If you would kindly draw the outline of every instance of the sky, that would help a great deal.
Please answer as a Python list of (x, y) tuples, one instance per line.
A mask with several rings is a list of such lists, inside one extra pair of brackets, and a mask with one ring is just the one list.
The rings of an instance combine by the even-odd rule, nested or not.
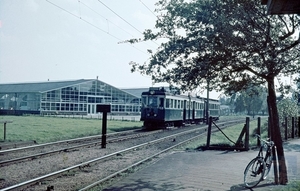
[[(147, 49), (154, 51), (158, 48), (160, 42), (148, 41), (135, 44), (123, 43), (125, 41), (132, 38), (143, 38), (142, 32), (146, 29), (153, 29), (157, 18), (154, 11), (157, 0), (0, 0), (0, 83), (44, 82), (47, 81), (59, 81), (83, 79), (98, 79), (117, 88), (142, 88), (154, 86), (165, 86), (169, 85), (165, 83), (157, 84), (153, 84), (150, 76), (144, 76), (137, 72), (132, 73), (129, 63), (132, 61), (139, 63), (145, 63), (151, 56), (147, 53)], [(214, 97), (218, 96), (216, 93)]]
[(94, 79), (98, 76), (99, 80), (117, 87), (148, 87), (153, 85), (149, 76), (143, 76), (139, 73), (131, 73), (129, 62), (132, 61), (140, 63), (144, 63), (150, 57), (147, 53), (147, 49), (157, 50), (158, 43), (150, 41), (132, 45), (128, 43), (119, 43), (132, 38), (142, 38), (142, 32), (146, 29), (153, 29), (155, 24), (156, 18), (154, 14), (155, 5), (153, 0), (66, 0), (0, 0), (0, 83), (36, 82), (51, 81), (58, 81), (82, 79)]

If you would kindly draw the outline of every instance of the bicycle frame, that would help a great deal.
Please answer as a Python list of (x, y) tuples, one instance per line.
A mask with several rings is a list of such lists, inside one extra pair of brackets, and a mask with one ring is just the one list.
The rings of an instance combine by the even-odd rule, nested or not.
[[(272, 147), (274, 146), (274, 142), (272, 141), (268, 141), (261, 139), (259, 135), (256, 136), (259, 136), (260, 141), (264, 142), (263, 143), (260, 147), (259, 153), (258, 153), (257, 157), (263, 158), (265, 162), (267, 162), (265, 161), (269, 158), (268, 157), (272, 155)], [(264, 148), (266, 148), (265, 155), (263, 153)]]
[[(244, 182), (247, 188), (252, 188), (259, 184), (259, 182), (266, 179), (268, 175), (269, 174), (273, 159), (271, 158), (272, 154), (272, 147), (274, 146), (274, 142), (272, 141), (260, 139), (262, 138), (258, 135), (256, 135), (263, 144), (261, 144), (258, 154), (255, 158), (250, 161), (246, 168), (244, 172)], [(266, 148), (265, 153), (264, 152), (264, 148), (265, 150)]]

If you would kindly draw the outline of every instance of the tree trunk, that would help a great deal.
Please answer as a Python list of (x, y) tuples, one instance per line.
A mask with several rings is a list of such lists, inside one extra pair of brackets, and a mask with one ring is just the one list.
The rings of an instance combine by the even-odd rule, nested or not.
[(271, 130), (271, 138), (274, 142), (277, 149), (278, 161), (279, 169), (279, 180), (276, 179), (277, 175), (275, 175), (275, 183), (278, 184), (287, 184), (288, 180), (287, 173), (287, 168), (286, 166), (284, 152), (282, 139), (280, 129), (279, 122), (279, 118), (276, 101), (276, 95), (275, 91), (274, 78), (268, 81), (268, 101)]

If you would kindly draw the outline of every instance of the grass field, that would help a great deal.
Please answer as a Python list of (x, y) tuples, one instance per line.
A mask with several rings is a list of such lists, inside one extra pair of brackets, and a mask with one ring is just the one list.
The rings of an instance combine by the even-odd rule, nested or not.
[[(236, 142), (244, 126), (245, 122), (244, 123), (233, 125), (235, 126), (227, 127), (226, 129), (222, 130), (227, 137), (234, 142)], [(234, 144), (230, 141), (219, 131), (218, 131), (211, 134), (211, 138), (210, 145), (228, 145), (233, 146)], [(199, 148), (201, 146), (205, 146), (207, 141), (207, 136), (198, 139), (184, 146), (186, 150), (191, 150)], [(257, 138), (255, 137), (253, 132), (256, 130), (257, 126), (257, 120), (252, 120), (250, 123), (249, 131), (250, 131), (249, 145), (251, 146), (255, 146), (257, 142)], [(267, 118), (261, 118), (261, 129), (262, 138), (265, 139), (267, 138), (267, 133), (265, 124), (267, 123)], [(245, 116), (245, 120), (246, 122), (246, 118)], [(214, 126), (213, 129), (215, 128)]]
[[(43, 143), (86, 136), (95, 135), (101, 134), (102, 126), (102, 120), (94, 118), (72, 118), (32, 116), (0, 116), (0, 121), (14, 121), (11, 123), (7, 123), (6, 142), (29, 141), (35, 141), (38, 143)], [(138, 129), (142, 127), (142, 122), (138, 121), (131, 121), (111, 120), (107, 120), (107, 133), (115, 132), (125, 130), (134, 129)], [(232, 127), (227, 128), (223, 131), (228, 136), (234, 141), (236, 141), (242, 129), (244, 124), (239, 124)], [(211, 144), (223, 144), (230, 143), (220, 132), (212, 133), (211, 140)], [(206, 136), (196, 142), (189, 145), (189, 149), (195, 148), (200, 146), (206, 144)], [(257, 125), (257, 121), (255, 120), (250, 123), (250, 133), (255, 129)], [(0, 129), (0, 141), (4, 141), (3, 130), (3, 125)], [(255, 143), (255, 138), (251, 138), (250, 141)], [(266, 120), (262, 120), (261, 124), (264, 124)]]
[[(95, 135), (100, 135), (102, 128), (102, 120), (98, 119), (80, 118), (67, 118), (53, 117), (31, 116), (0, 116), (0, 121), (14, 121), (11, 123), (7, 123), (6, 128), (6, 142), (29, 141), (35, 141), (38, 143), (43, 143), (86, 136)], [(107, 133), (115, 132), (125, 130), (133, 129), (137, 129), (142, 127), (142, 122), (131, 121), (127, 121), (107, 120)], [(2, 122), (0, 129), (0, 141), (4, 141), (3, 126)]]

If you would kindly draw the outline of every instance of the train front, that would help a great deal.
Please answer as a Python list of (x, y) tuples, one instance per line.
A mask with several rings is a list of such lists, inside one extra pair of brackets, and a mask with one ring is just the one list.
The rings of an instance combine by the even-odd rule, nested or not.
[(154, 87), (149, 88), (149, 91), (142, 93), (142, 100), (141, 115), (141, 119), (144, 123), (144, 128), (149, 129), (155, 129), (159, 128), (164, 125), (165, 112), (164, 105), (165, 96), (165, 92), (164, 88), (152, 88)]

